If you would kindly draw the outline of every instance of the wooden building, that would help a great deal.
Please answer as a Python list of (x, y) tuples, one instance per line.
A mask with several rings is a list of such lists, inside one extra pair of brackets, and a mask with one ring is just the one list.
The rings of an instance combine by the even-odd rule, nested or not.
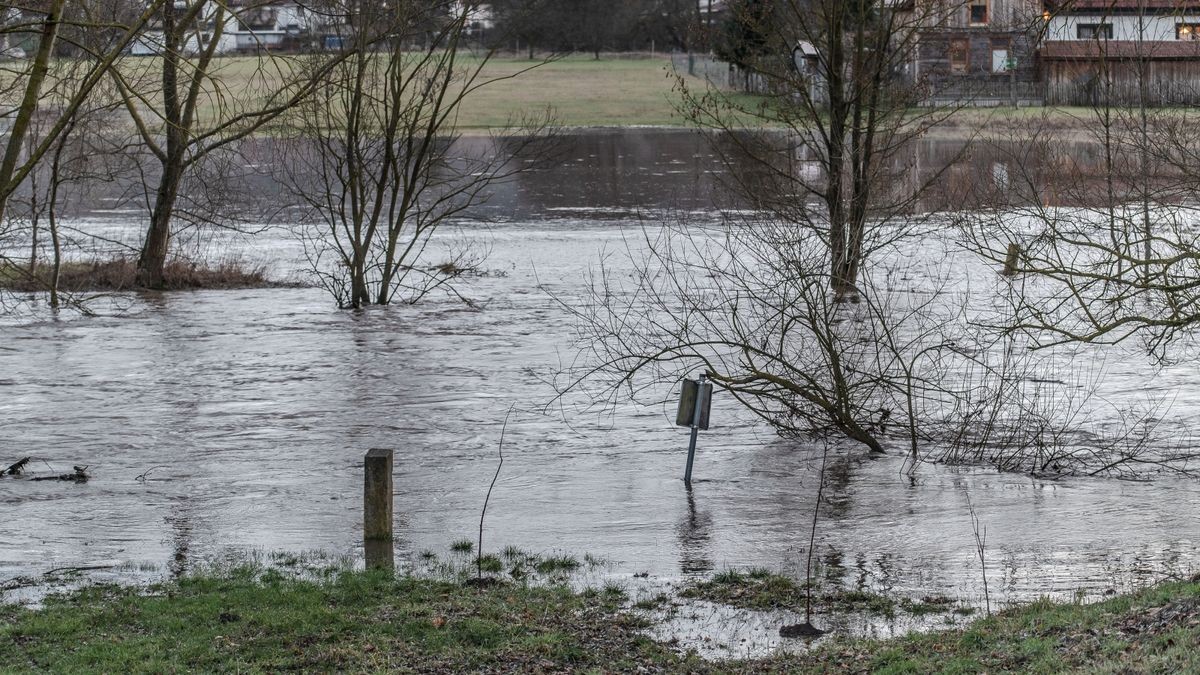
[(917, 1), (913, 3), (914, 21), (920, 23), (917, 42), (907, 74), (911, 80), (926, 90), (925, 99), (932, 104), (960, 102), (975, 105), (1034, 105), (1042, 103), (1036, 52), (1043, 11), (1041, 0), (951, 0), (934, 3)]
[(1200, 0), (1047, 0), (1044, 16), (1047, 25), (1039, 56), (1045, 88), (1045, 102), (1049, 105), (1093, 105), (1103, 103), (1118, 105), (1191, 105), (1200, 103)]

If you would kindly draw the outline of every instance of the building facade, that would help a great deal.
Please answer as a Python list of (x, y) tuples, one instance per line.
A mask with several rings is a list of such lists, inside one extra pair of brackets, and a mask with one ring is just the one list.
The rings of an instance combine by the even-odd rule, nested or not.
[(1045, 90), (1045, 102), (1049, 105), (1094, 105), (1104, 103), (1119, 105), (1190, 105), (1200, 103), (1200, 0), (1047, 0), (1044, 16), (1047, 25), (1039, 54)]
[(907, 76), (924, 90), (925, 99), (932, 104), (960, 102), (975, 105), (1028, 105), (1041, 103), (1037, 60), (1038, 30), (1043, 12), (1040, 0), (953, 0), (946, 2), (913, 0), (911, 13), (918, 34)]

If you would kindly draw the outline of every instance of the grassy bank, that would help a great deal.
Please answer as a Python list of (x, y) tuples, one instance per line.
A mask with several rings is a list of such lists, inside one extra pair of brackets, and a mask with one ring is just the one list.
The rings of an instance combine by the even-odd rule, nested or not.
[(559, 672), (563, 671), (796, 672), (972, 673), (977, 672), (1196, 672), (1200, 667), (1200, 592), (1199, 582), (1171, 583), (1094, 605), (1037, 603), (974, 622), (967, 629), (880, 641), (833, 641), (805, 653), (760, 660), (708, 663), (653, 642), (642, 634), (645, 620), (622, 609), (626, 599), (617, 588), (576, 593), (564, 586), (504, 583), (475, 587), (454, 582), (357, 572), (333, 572), (325, 580), (300, 580), (249, 566), (213, 576), (199, 576), (144, 590), (99, 586), (51, 598), (41, 611), (0, 606), (0, 663), (10, 672), (81, 671), (133, 672), (286, 670), (459, 672), (469, 671)]

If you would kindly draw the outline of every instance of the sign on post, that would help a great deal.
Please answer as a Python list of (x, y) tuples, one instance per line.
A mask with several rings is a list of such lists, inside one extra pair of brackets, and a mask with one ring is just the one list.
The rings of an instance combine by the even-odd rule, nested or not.
[(691, 431), (686, 469), (684, 480), (690, 490), (691, 478), (698, 431), (709, 429), (709, 415), (711, 407), (712, 385), (702, 372), (698, 380), (685, 379), (683, 382), (676, 422), (678, 426), (690, 427)]
[(695, 417), (698, 394), (703, 390), (703, 394), (700, 398), (700, 415), (698, 426), (699, 430), (709, 430), (709, 415), (711, 407), (712, 384), (695, 380), (685, 379), (682, 384), (681, 397), (677, 413), (676, 426), (691, 427), (696, 421)]

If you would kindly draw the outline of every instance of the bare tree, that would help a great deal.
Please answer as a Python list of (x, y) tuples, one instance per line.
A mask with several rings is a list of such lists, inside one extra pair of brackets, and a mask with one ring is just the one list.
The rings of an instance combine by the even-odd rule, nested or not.
[[(10, 122), (0, 161), (0, 222), (4, 219), (8, 199), (18, 189), (53, 146), (97, 85), (146, 26), (151, 17), (165, 4), (163, 0), (152, 0), (139, 15), (133, 17), (126, 23), (109, 23), (92, 20), (86, 12), (80, 17), (72, 16), (68, 25), (78, 31), (102, 31), (108, 39), (98, 44), (77, 44), (89, 58), (76, 62), (85, 66), (80, 70), (68, 68), (67, 78), (74, 81), (71, 93), (59, 97), (53, 94), (56, 74), (52, 71), (55, 49), (60, 30), (67, 21), (64, 17), (67, 7), (65, 1), (53, 0), (42, 11), (18, 4), (0, 4), (0, 16), (4, 17), (3, 39), (7, 45), (17, 36), (34, 34), (38, 50), (24, 67), (5, 80), (2, 93), (4, 115)], [(28, 145), (30, 127), (38, 114), (51, 114), (52, 119), (36, 144)]]
[[(140, 47), (153, 53), (153, 58), (126, 61), (109, 72), (120, 92), (141, 148), (150, 155), (158, 170), (145, 179), (150, 218), (138, 262), (139, 283), (146, 287), (161, 287), (177, 218), (182, 215), (193, 221), (223, 224), (230, 214), (211, 210), (212, 202), (192, 203), (181, 214), (180, 199), (185, 180), (202, 175), (205, 162), (236, 151), (237, 145), (297, 106), (317, 88), (339, 63), (350, 57), (353, 51), (340, 50), (299, 57), (269, 52), (245, 58), (226, 58), (221, 55), (229, 47), (225, 33), (240, 17), (226, 5), (215, 0), (192, 0), (163, 4), (154, 17), (153, 29), (140, 38)], [(349, 11), (334, 4), (312, 13), (326, 17), (345, 17)], [(369, 50), (377, 35), (357, 46)], [(249, 4), (238, 11), (254, 11), (257, 7)]]
[[(497, 77), (486, 74), (491, 54), (475, 55), (465, 51), (466, 23), (472, 6), (457, 2), (458, 15), (444, 15), (445, 7), (436, 2), (431, 6), (403, 5), (356, 17), (349, 42), (354, 54), (329, 71), (312, 95), (288, 116), (291, 133), (282, 165), (294, 195), (310, 212), (301, 232), (316, 276), (342, 307), (389, 304), (399, 296), (411, 301), (452, 279), (462, 260), (437, 270), (416, 265), (435, 230), (484, 198), (489, 187), (525, 167), (508, 161), (544, 140), (549, 117), (532, 118), (513, 125), (474, 153), (458, 140), (457, 117), (474, 92), (514, 76)], [(378, 51), (367, 51), (360, 43), (373, 40), (380, 30), (384, 36)], [(417, 26), (433, 26), (417, 43), (413, 31)]]
[[(70, 55), (47, 61), (46, 72), (38, 76), (28, 67), (16, 67), (8, 94), (19, 92), (23, 102), (30, 91), (30, 79), (42, 78), (35, 110), (19, 132), (21, 150), (14, 150), (19, 159), (13, 164), (13, 183), (2, 199), (4, 217), (0, 234), (22, 238), (29, 252), (26, 265), (0, 255), (0, 265), (5, 269), (9, 288), (48, 292), (52, 309), (66, 304), (83, 310), (86, 297), (62, 289), (60, 282), (64, 261), (75, 244), (74, 233), (60, 224), (61, 203), (64, 193), (85, 182), (109, 180), (112, 176), (102, 161), (96, 161), (96, 150), (112, 132), (113, 114), (117, 100), (103, 75), (103, 65), (112, 51), (128, 44), (131, 22), (137, 24), (136, 16), (106, 17), (98, 4), (82, 3), (70, 6), (59, 16), (60, 29), (55, 31), (56, 50)], [(12, 44), (21, 33), (19, 25), (8, 24), (2, 34), (3, 44)], [(10, 118), (15, 123), (20, 113), (14, 112)], [(9, 12), (8, 16), (25, 16)], [(44, 28), (38, 39), (45, 37)]]
[[(911, 144), (963, 105), (917, 107), (930, 97), (932, 83), (902, 76), (913, 59), (924, 29), (942, 24), (965, 6), (961, 2), (917, 3), (910, 9), (870, 0), (789, 0), (782, 2), (743, 1), (735, 4), (724, 32), (722, 53), (740, 68), (765, 100), (750, 101), (713, 90), (693, 91), (680, 79), (684, 115), (699, 126), (720, 130), (734, 152), (753, 161), (758, 171), (733, 176), (733, 191), (779, 219), (819, 234), (828, 253), (829, 281), (838, 301), (855, 300), (860, 272), (873, 251), (885, 247), (912, 228), (895, 228), (926, 188), (901, 179), (909, 167), (905, 155)], [(785, 134), (740, 134), (747, 123), (781, 128)]]
[[(787, 436), (846, 439), (879, 453), (902, 443), (911, 460), (990, 464), (1000, 469), (1045, 474), (1088, 473), (1126, 475), (1162, 468), (1186, 471), (1188, 456), (1148, 454), (1156, 407), (1123, 411), (1117, 424), (1098, 434), (1089, 390), (1044, 374), (1070, 365), (1063, 354), (1030, 355), (1005, 324), (982, 320), (1005, 303), (1006, 283), (995, 268), (981, 285), (978, 265), (953, 236), (959, 224), (972, 219), (952, 186), (967, 153), (982, 144), (972, 133), (931, 168), (918, 165), (923, 134), (970, 100), (942, 108), (927, 105), (927, 83), (899, 78), (894, 69), (907, 61), (922, 29), (938, 16), (896, 15), (879, 3), (775, 3), (756, 41), (768, 47), (745, 52), (745, 67), (763, 82), (766, 101), (752, 106), (720, 92), (684, 92), (691, 117), (717, 129), (711, 146), (727, 162), (728, 185), (742, 208), (723, 211), (718, 223), (677, 219), (646, 225), (643, 238), (629, 245), (633, 274), (596, 273), (589, 296), (562, 301), (578, 317), (580, 357), (565, 367), (559, 391), (597, 387), (593, 400), (614, 401), (619, 395), (656, 403), (669, 383), (698, 368), (746, 409)], [(1016, 167), (1009, 176), (989, 165), (988, 184), (1019, 183)], [(748, 131), (740, 126), (748, 119), (784, 127), (778, 131)], [(996, 194), (974, 205), (998, 220)], [(796, 45), (801, 64), (779, 54), (785, 45)], [(944, 12), (952, 3), (929, 3), (930, 11)], [(790, 25), (791, 36), (770, 37)]]
[[(569, 370), (568, 386), (588, 380), (603, 382), (613, 396), (621, 385), (646, 377), (651, 382), (674, 379), (690, 368), (703, 367), (713, 382), (784, 434), (841, 436), (883, 453), (885, 433), (906, 428), (913, 447), (919, 440), (912, 391), (926, 378), (935, 389), (937, 377), (916, 367), (923, 355), (949, 341), (933, 299), (942, 278), (933, 273), (929, 296), (904, 293), (892, 282), (914, 264), (901, 255), (904, 243), (942, 224), (917, 207), (940, 172), (914, 178), (912, 142), (953, 110), (933, 107), (911, 112), (923, 95), (919, 84), (899, 78), (898, 68), (909, 61), (921, 30), (948, 9), (941, 3), (918, 3), (918, 11), (902, 14), (883, 2), (814, 2), (740, 3), (738, 21), (753, 37), (740, 56), (744, 69), (765, 83), (758, 103), (715, 90), (693, 91), (680, 79), (684, 112), (691, 121), (714, 130), (712, 147), (727, 163), (728, 186), (740, 208), (725, 212), (721, 224), (669, 223), (661, 230), (650, 229), (636, 251), (634, 284), (599, 277), (588, 300), (569, 307), (581, 318), (583, 358)], [(746, 121), (778, 127), (778, 131), (746, 132)], [(869, 275), (863, 271), (869, 257), (882, 258)]]

